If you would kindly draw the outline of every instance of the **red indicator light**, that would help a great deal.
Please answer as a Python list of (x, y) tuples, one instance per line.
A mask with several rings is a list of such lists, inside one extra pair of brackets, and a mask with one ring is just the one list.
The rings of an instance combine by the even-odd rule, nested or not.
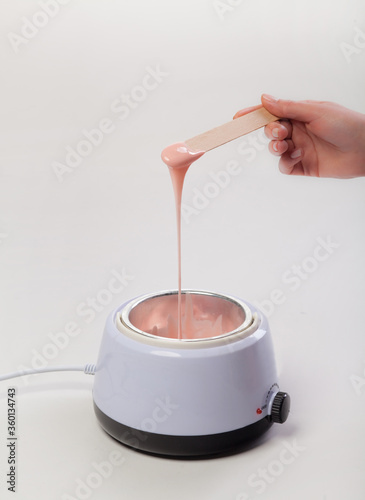
[(256, 412), (258, 415), (262, 414), (262, 411), (259, 407), (256, 411)]

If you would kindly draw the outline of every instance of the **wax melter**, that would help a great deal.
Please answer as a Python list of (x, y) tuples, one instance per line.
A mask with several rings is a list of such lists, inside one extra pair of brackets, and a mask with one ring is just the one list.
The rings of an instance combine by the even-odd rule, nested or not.
[(107, 433), (125, 445), (149, 453), (182, 457), (210, 455), (229, 452), (258, 437), (268, 430), (274, 422), (283, 423), (287, 419), (290, 405), (289, 395), (279, 390), (270, 330), (266, 317), (250, 304), (234, 297), (203, 291), (182, 291), (182, 332), (179, 340), (177, 325), (177, 291), (162, 292), (137, 298), (122, 305), (108, 317), (100, 349), (93, 391), (94, 407), (98, 420)]

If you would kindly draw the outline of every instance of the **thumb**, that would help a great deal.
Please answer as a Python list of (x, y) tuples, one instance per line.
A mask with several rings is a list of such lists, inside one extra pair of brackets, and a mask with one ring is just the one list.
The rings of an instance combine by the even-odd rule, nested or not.
[(264, 93), (261, 97), (262, 104), (269, 112), (281, 118), (287, 118), (309, 123), (319, 117), (323, 114), (320, 103), (313, 101), (296, 101), (279, 99)]

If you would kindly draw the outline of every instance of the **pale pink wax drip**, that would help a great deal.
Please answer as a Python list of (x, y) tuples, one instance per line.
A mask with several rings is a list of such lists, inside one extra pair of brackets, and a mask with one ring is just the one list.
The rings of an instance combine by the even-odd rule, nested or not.
[(177, 225), (178, 260), (178, 323), (177, 327), (178, 331), (178, 339), (181, 339), (182, 330), (181, 307), (181, 204), (184, 179), (187, 171), (191, 164), (198, 159), (204, 154), (204, 151), (192, 151), (185, 143), (181, 142), (170, 145), (161, 152), (161, 158), (168, 167), (172, 181), (175, 198)]
[[(216, 318), (211, 314), (206, 317), (208, 315), (204, 311), (200, 311), (196, 308), (194, 308), (191, 294), (187, 293), (185, 295), (185, 306), (184, 317), (182, 322), (183, 326), (182, 331), (182, 338), (188, 339), (207, 338), (222, 335), (223, 331), (222, 322), (222, 315), (220, 315)], [(204, 319), (201, 317), (204, 316)]]

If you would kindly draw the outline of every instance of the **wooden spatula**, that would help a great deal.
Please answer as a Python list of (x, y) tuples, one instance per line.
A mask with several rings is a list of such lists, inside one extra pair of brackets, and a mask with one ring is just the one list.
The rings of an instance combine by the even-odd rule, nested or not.
[(262, 127), (269, 123), (280, 119), (262, 107), (247, 114), (192, 138), (185, 141), (185, 143), (191, 151), (202, 151), (206, 152), (244, 135), (249, 133)]

